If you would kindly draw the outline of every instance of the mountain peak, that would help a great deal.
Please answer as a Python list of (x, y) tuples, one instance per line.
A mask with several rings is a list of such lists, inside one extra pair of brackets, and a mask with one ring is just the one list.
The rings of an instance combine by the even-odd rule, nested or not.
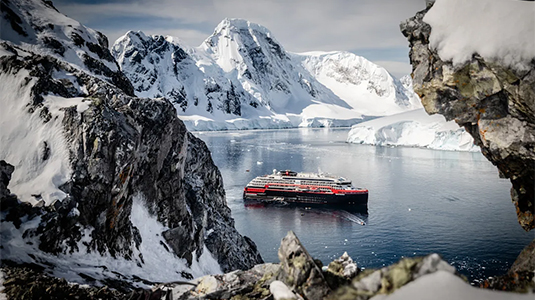
[(273, 35), (270, 30), (263, 26), (244, 19), (234, 18), (226, 18), (219, 23), (215, 29), (213, 34), (204, 41), (204, 45), (210, 48), (222, 43), (226, 45), (230, 42), (237, 43), (242, 46), (248, 47), (258, 45), (260, 41), (265, 40), (274, 45), (281, 47), (280, 43), (274, 39)]
[(226, 18), (220, 22), (215, 29), (212, 36), (223, 33), (225, 34), (242, 32), (244, 31), (248, 31), (252, 34), (253, 31), (271, 37), (272, 35), (270, 31), (265, 27), (259, 24), (253, 23), (247, 20), (238, 18)]

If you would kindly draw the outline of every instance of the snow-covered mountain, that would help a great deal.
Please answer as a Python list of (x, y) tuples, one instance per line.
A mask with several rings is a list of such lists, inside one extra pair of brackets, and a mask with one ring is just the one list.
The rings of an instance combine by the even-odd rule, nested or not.
[(354, 54), (346, 52), (314, 53), (296, 54), (287, 52), (266, 27), (240, 19), (225, 19), (216, 28), (213, 34), (198, 47), (188, 47), (173, 37), (147, 36), (141, 32), (129, 32), (117, 40), (111, 49), (122, 70), (131, 81), (139, 97), (167, 97), (174, 103), (181, 118), (191, 130), (216, 129), (272, 128), (306, 126), (332, 126), (350, 125), (361, 121), (364, 116), (382, 116), (420, 107), (417, 95), (382, 68)]
[(411, 80), (409, 75), (404, 76), (401, 80), (396, 79), (383, 68), (369, 61), (363, 57), (347, 52), (310, 52), (301, 54), (294, 54), (293, 57), (319, 82), (334, 92), (337, 96), (345, 101), (355, 110), (364, 115), (373, 116), (382, 116), (422, 107), (419, 99), (412, 89)]
[(0, 36), (0, 232), (2, 260), (30, 264), (49, 274), (75, 281), (97, 284), (124, 284), (129, 287), (178, 280), (242, 268), (246, 269), (262, 261), (254, 243), (237, 232), (226, 201), (222, 178), (204, 142), (192, 135), (178, 118), (172, 104), (165, 100), (134, 97), (134, 89), (109, 51), (106, 37), (59, 13), (50, 1), (31, 0), (1, 1)]

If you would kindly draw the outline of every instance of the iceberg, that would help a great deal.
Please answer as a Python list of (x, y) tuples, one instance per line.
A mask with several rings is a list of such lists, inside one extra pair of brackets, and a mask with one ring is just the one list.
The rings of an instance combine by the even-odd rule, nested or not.
[(428, 115), (423, 108), (379, 118), (353, 125), (348, 135), (347, 142), (351, 143), (387, 146), (400, 146), (419, 147), (440, 150), (477, 152), (481, 149), (474, 144), (473, 139), (465, 129), (460, 127), (453, 121), (446, 121), (444, 117), (440, 115)]

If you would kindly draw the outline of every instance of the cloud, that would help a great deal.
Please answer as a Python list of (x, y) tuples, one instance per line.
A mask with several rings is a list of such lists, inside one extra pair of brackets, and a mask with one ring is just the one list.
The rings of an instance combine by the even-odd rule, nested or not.
[[(175, 34), (185, 43), (192, 46), (198, 45), (211, 34), (219, 22), (225, 18), (242, 18), (262, 25), (268, 28), (287, 51), (298, 52), (317, 50), (329, 51), (336, 50), (357, 51), (361, 49), (374, 49), (407, 48), (407, 42), (399, 30), (399, 23), (425, 7), (424, 0), (399, 0), (395, 1), (377, 0), (352, 0), (311, 1), (301, 0), (288, 1), (278, 0), (257, 0), (253, 1), (239, 0), (134, 0), (130, 1), (122, 0), (110, 1), (88, 4), (89, 0), (59, 0), (55, 4), (61, 11), (85, 24), (106, 34), (112, 42), (121, 35), (120, 30), (126, 31), (130, 29), (141, 30), (149, 34)], [(121, 24), (113, 19), (124, 19)], [(391, 58), (383, 57), (386, 61)], [(155, 21), (146, 22), (151, 19)]]

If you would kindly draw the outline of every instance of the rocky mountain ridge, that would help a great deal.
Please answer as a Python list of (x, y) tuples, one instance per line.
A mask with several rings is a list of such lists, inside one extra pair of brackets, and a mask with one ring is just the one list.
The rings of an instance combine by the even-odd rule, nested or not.
[(97, 284), (130, 283), (134, 286), (145, 286), (157, 281), (187, 279), (209, 273), (249, 268), (262, 260), (253, 242), (236, 231), (225, 197), (221, 175), (204, 143), (190, 133), (178, 118), (172, 104), (167, 101), (133, 97), (133, 87), (117, 66), (107, 47), (104, 36), (59, 13), (49, 1), (27, 0), (16, 1), (2, 0), (2, 40), (0, 44), (0, 102), (3, 108), (0, 117), (2, 123), (0, 158), (2, 162), (1, 220), (2, 260), (21, 264), (29, 264), (48, 273), (75, 281)]

